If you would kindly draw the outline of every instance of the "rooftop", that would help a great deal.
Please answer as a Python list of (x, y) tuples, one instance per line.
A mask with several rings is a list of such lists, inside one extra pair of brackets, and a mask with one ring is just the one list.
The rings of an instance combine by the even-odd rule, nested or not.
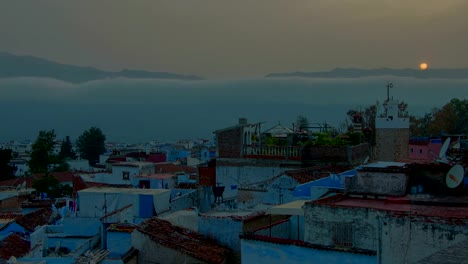
[(217, 244), (217, 243), (199, 234), (183, 228), (172, 225), (170, 222), (154, 217), (142, 223), (143, 224), (136, 229), (140, 232), (147, 235), (155, 242), (178, 251), (180, 251), (197, 259), (199, 259), (208, 263), (222, 263), (227, 257), (230, 251), (226, 248)]
[(130, 167), (139, 167), (148, 166), (152, 166), (155, 164), (152, 162), (121, 162), (117, 163), (111, 165), (113, 166), (117, 166)]
[(51, 208), (49, 207), (45, 207), (47, 208), (42, 208), (30, 213), (23, 216), (17, 218), (16, 222), (30, 232), (33, 232), (37, 226), (47, 225), (55, 220), (61, 216), (57, 215), (53, 216), (53, 212)]
[(197, 173), (197, 168), (189, 166), (183, 165), (176, 165), (172, 163), (156, 163), (156, 166), (155, 171), (158, 173), (175, 173), (179, 172), (192, 173)]
[(168, 179), (176, 177), (177, 175), (173, 173), (159, 173), (161, 174), (157, 174), (145, 175), (145, 174), (137, 176), (134, 178), (138, 178), (155, 179)]
[[(7, 187), (16, 187), (24, 182), (26, 182), (26, 188), (32, 188), (32, 185), (34, 181), (45, 175), (43, 174), (33, 174), (33, 175), (26, 177), (22, 177), (8, 180), (0, 182), (0, 186)], [(73, 172), (53, 172), (49, 174), (49, 175), (53, 176), (58, 179), (60, 183), (71, 182), (72, 182)]]
[(0, 258), (3, 259), (8, 260), (11, 256), (20, 257), (21, 257), (27, 254), (30, 250), (30, 242), (24, 240), (19, 236), (15, 234), (12, 234), (7, 237), (4, 240), (0, 241)]
[(340, 173), (346, 171), (351, 168), (347, 166), (315, 166), (312, 167), (286, 171), (285, 174), (295, 179), (300, 184), (308, 183), (309, 182), (314, 181), (330, 176), (331, 173)]
[(468, 206), (461, 206), (458, 204), (453, 206), (443, 205), (438, 205), (427, 200), (423, 205), (419, 200), (418, 204), (414, 204), (410, 196), (400, 197), (396, 198), (378, 199), (357, 198), (348, 196), (346, 195), (338, 194), (333, 196), (305, 203), (311, 205), (323, 205), (332, 207), (351, 208), (366, 208), (389, 212), (395, 215), (406, 216), (412, 216), (435, 217), (445, 220), (451, 220), (455, 221), (460, 220), (465, 222), (468, 218)]
[(93, 187), (79, 191), (79, 193), (116, 193), (137, 194), (143, 194), (154, 195), (168, 192), (171, 190), (161, 189), (145, 189), (125, 188), (104, 187)]

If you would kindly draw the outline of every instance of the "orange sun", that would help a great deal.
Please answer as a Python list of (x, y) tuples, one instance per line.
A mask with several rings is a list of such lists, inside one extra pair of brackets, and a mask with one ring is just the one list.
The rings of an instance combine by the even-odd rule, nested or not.
[(428, 69), (428, 64), (426, 62), (422, 62), (419, 66), (420, 70), (424, 70), (423, 71)]

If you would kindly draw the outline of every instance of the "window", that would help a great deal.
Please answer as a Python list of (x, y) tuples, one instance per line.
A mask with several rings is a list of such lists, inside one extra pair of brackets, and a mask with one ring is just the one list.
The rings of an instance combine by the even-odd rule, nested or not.
[(127, 171), (123, 171), (122, 174), (123, 175), (122, 179), (125, 180), (129, 180), (129, 173), (131, 172)]
[(333, 242), (335, 246), (346, 247), (352, 247), (353, 245), (353, 240), (352, 223), (334, 223), (330, 226), (332, 227), (331, 233), (333, 234)]
[(412, 147), (410, 150), (410, 153), (413, 153), (414, 151)]
[(419, 154), (422, 154), (423, 152), (423, 150), (421, 149), (419, 149)]

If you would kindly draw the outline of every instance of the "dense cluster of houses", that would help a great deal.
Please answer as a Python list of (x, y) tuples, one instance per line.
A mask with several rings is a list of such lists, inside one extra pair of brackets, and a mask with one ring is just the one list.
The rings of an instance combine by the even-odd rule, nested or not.
[[(93, 168), (84, 161), (70, 161), (71, 172), (52, 173), (61, 183), (73, 186), (73, 196), (47, 200), (33, 191), (32, 183), (43, 175), (20, 176), (0, 184), (0, 263), (254, 263), (260, 261), (274, 263), (460, 263), (467, 260), (468, 230), (468, 181), (465, 175), (465, 136), (448, 134), (438, 138), (415, 138), (410, 140), (408, 119), (397, 114), (398, 101), (388, 101), (387, 110), (376, 119), (376, 144), (360, 141), (355, 144), (315, 145), (307, 131), (292, 129), (279, 124), (263, 131), (264, 123), (250, 123), (244, 117), (233, 126), (214, 131), (215, 141), (185, 141), (174, 144), (151, 143), (135, 146), (107, 143), (108, 151)], [(28, 159), (23, 154), (11, 162), (19, 165), (18, 159)], [(24, 148), (27, 153), (27, 144), (19, 144)]]

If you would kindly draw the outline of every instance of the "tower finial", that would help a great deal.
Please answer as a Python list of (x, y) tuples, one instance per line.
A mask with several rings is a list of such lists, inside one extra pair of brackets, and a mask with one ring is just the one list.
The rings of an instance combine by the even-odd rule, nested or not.
[(387, 88), (387, 101), (391, 100), (390, 99), (390, 88), (393, 88), (393, 83), (389, 82), (388, 82), (386, 86)]

